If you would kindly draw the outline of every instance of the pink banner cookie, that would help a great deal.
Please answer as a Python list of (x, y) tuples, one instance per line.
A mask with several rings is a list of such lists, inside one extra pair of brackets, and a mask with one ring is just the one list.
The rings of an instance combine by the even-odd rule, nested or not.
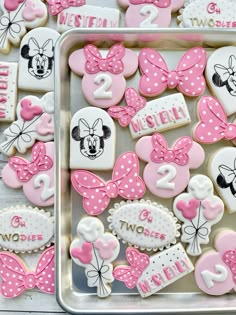
[(144, 195), (146, 188), (142, 179), (139, 175), (139, 163), (138, 158), (134, 152), (126, 152), (118, 158), (113, 169), (112, 178), (111, 180), (106, 182), (96, 175), (85, 170), (78, 170), (73, 172), (71, 176), (71, 181), (74, 188), (83, 198), (83, 206), (86, 212), (90, 215), (97, 215), (103, 212), (108, 206), (111, 199), (115, 198), (119, 195), (126, 199), (135, 200), (140, 198)]
[(70, 253), (73, 260), (76, 264), (85, 268), (85, 274), (87, 278), (87, 283), (89, 287), (97, 287), (97, 293), (98, 297), (105, 298), (111, 294), (111, 283), (115, 280), (112, 274), (113, 268), (112, 262), (116, 259), (119, 254), (120, 248), (119, 240), (109, 232), (104, 232), (104, 225), (99, 219), (91, 217), (85, 217), (78, 223), (77, 230), (78, 239), (73, 240), (70, 246)]
[(142, 250), (152, 250), (156, 251), (171, 247), (169, 246), (176, 243), (176, 237), (180, 236), (179, 230), (180, 226), (177, 222), (177, 220), (169, 210), (162, 205), (148, 200), (143, 200), (139, 201), (131, 201), (125, 202), (123, 201), (119, 204), (116, 203), (113, 208), (109, 210), (110, 217), (108, 217), (109, 227), (114, 235), (117, 235), (118, 239), (121, 239), (123, 243), (128, 243), (129, 247), (133, 245)]
[(40, 26), (44, 25), (46, 23), (48, 15), (46, 5), (40, 0), (0, 0), (0, 8), (3, 14), (0, 18), (0, 53), (7, 53), (10, 51), (11, 45), (17, 46), (20, 42), (22, 37), (24, 36), (28, 29), (33, 29)]
[(153, 97), (162, 94), (167, 88), (172, 89), (177, 88), (182, 93), (187, 96), (194, 97), (201, 95), (205, 91), (206, 83), (203, 74), (206, 64), (206, 51), (200, 47), (194, 47), (187, 51), (183, 56), (179, 62), (176, 70), (170, 71), (162, 55), (154, 49), (150, 48), (143, 48), (139, 54), (139, 65), (142, 76), (141, 76), (139, 84), (139, 90), (144, 96)]
[(195, 279), (198, 286), (201, 290), (208, 294), (216, 296), (225, 294), (232, 290), (236, 288), (236, 275), (235, 271), (236, 253), (236, 232), (229, 230), (222, 230), (216, 237), (214, 246), (215, 250), (208, 251), (201, 256), (197, 262), (195, 268)]
[(187, 187), (190, 177), (190, 169), (198, 169), (204, 161), (205, 155), (203, 148), (189, 137), (180, 137), (170, 149), (163, 135), (157, 133), (152, 136), (147, 136), (140, 139), (136, 144), (136, 152), (140, 159), (148, 162), (144, 170), (143, 178), (149, 190), (156, 196), (164, 198), (170, 198), (177, 195)]
[(184, 3), (184, 0), (118, 0), (118, 2), (123, 8), (127, 9), (125, 19), (127, 27), (153, 28), (168, 27), (171, 22), (171, 13), (177, 11), (181, 8)]
[(130, 265), (122, 265), (115, 268), (113, 272), (114, 278), (120, 281), (124, 282), (125, 286), (130, 289), (137, 288), (142, 298), (145, 298), (152, 295), (188, 274), (192, 272), (194, 268), (183, 247), (180, 243), (177, 244), (162, 252), (149, 257), (148, 255), (140, 253), (138, 250), (131, 247), (127, 248), (126, 255), (128, 261)]
[(4, 252), (0, 252), (0, 276), (2, 280), (0, 285), (0, 289), (1, 293), (4, 298), (14, 298), (22, 294), (26, 290), (31, 290), (36, 287), (43, 292), (49, 294), (53, 294), (55, 290), (54, 271), (54, 247), (50, 247), (44, 251), (40, 258), (34, 271), (29, 270), (22, 261), (19, 257), (12, 253)]
[(129, 49), (127, 49), (121, 44), (116, 44), (109, 49), (109, 51), (99, 51), (96, 46), (90, 44), (81, 49), (76, 51), (70, 55), (69, 64), (72, 71), (81, 76), (83, 76), (82, 81), (82, 91), (87, 101), (92, 105), (102, 108), (107, 108), (120, 102), (125, 92), (126, 86), (126, 82), (125, 78), (132, 76), (136, 71), (138, 67), (138, 58), (135, 52)]
[(214, 190), (212, 182), (207, 176), (201, 175), (196, 175), (191, 178), (188, 187), (188, 192), (179, 195), (174, 201), (173, 210), (178, 219), (184, 223), (182, 226), (182, 232), (181, 241), (185, 243), (190, 243), (187, 249), (187, 253), (192, 256), (196, 256), (200, 255), (202, 251), (200, 245), (203, 244), (208, 244), (212, 225), (216, 224), (222, 219), (224, 212), (224, 203), (220, 198), (214, 195)]
[(38, 206), (50, 206), (54, 204), (54, 142), (49, 142), (45, 144), (41, 142), (37, 142), (32, 149), (32, 157), (30, 162), (24, 158), (16, 156), (12, 157), (8, 160), (8, 164), (3, 168), (2, 173), (2, 177), (3, 181), (7, 186), (11, 188), (18, 189), (22, 187), (25, 195), (29, 201)]
[(210, 144), (215, 143), (223, 139), (228, 140), (234, 140), (236, 143), (236, 123), (229, 123), (225, 112), (223, 107), (219, 101), (214, 98), (210, 96), (206, 96), (201, 98), (198, 104), (198, 113), (200, 120), (196, 127), (194, 131), (194, 136), (197, 141), (202, 143), (206, 143)]

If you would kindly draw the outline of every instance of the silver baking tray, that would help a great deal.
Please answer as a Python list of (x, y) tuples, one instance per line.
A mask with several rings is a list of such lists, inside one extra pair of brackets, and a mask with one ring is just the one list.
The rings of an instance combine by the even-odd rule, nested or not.
[[(55, 97), (56, 111), (55, 123), (56, 129), (56, 205), (56, 247), (57, 299), (60, 305), (68, 312), (76, 314), (153, 314), (190, 313), (209, 314), (236, 313), (236, 297), (235, 293), (219, 297), (211, 297), (200, 292), (195, 283), (193, 273), (174, 283), (158, 294), (146, 299), (141, 299), (137, 292), (124, 289), (124, 285), (117, 281), (113, 283), (112, 295), (105, 299), (100, 299), (96, 296), (94, 288), (87, 288), (84, 269), (73, 264), (69, 254), (69, 246), (71, 241), (76, 235), (76, 226), (80, 218), (86, 214), (83, 208), (80, 196), (70, 186), (69, 153), (69, 140), (70, 120), (73, 114), (82, 107), (88, 106), (81, 92), (81, 79), (69, 71), (68, 60), (70, 53), (90, 42), (94, 43), (101, 48), (107, 48), (116, 42), (123, 42), (125, 46), (133, 48), (137, 53), (143, 47), (154, 47), (164, 55), (170, 68), (175, 66), (183, 52), (192, 47), (199, 45), (206, 48), (209, 55), (218, 47), (229, 45), (236, 45), (236, 31), (230, 30), (220, 30), (162, 29), (157, 31), (152, 29), (141, 30), (120, 28), (120, 29), (105, 30), (97, 29), (90, 30), (86, 29), (73, 30), (63, 34), (57, 44), (56, 51)], [(192, 121), (191, 125), (168, 131), (164, 134), (170, 142), (180, 136), (191, 134), (191, 129), (197, 118), (196, 107), (197, 99), (186, 98)], [(116, 156), (127, 150), (133, 150), (135, 142), (131, 138), (128, 128), (120, 128), (117, 123), (117, 145)], [(211, 244), (217, 229), (224, 227), (236, 229), (236, 214), (225, 214), (221, 223), (215, 226), (211, 235)], [(210, 145), (203, 147), (206, 151), (206, 164), (192, 174), (201, 173), (206, 174), (206, 167), (210, 154), (222, 145), (231, 145), (222, 141), (219, 145)], [(147, 192), (145, 198), (162, 203), (171, 209), (173, 200), (160, 200)], [(127, 86), (137, 87), (139, 75), (138, 70), (136, 75), (127, 80)], [(125, 246), (121, 245), (121, 254), (116, 261), (125, 260)], [(108, 229), (107, 217), (109, 212), (105, 211), (100, 217)], [(111, 172), (99, 172), (104, 179), (109, 179)], [(116, 201), (122, 200), (118, 199), (111, 202), (111, 208)], [(177, 92), (168, 90), (168, 94)], [(141, 174), (144, 166), (141, 162)], [(207, 89), (206, 94), (211, 94)]]

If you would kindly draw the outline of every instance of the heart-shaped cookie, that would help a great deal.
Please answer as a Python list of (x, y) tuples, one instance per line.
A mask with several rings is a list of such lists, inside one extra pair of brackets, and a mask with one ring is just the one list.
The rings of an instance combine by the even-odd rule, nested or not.
[(213, 54), (208, 58), (206, 69), (206, 77), (208, 85), (212, 92), (220, 102), (222, 104), (227, 115), (228, 116), (236, 113), (236, 51), (236, 47), (232, 46), (228, 46), (215, 50)]

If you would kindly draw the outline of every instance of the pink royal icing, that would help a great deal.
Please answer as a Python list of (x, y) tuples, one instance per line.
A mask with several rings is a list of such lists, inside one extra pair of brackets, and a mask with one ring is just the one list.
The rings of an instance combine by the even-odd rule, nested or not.
[(57, 15), (64, 10), (70, 7), (77, 7), (82, 6), (86, 4), (86, 0), (45, 0), (48, 2), (49, 6), (49, 11), (51, 15)]
[(97, 239), (94, 244), (94, 247), (98, 250), (99, 254), (100, 257), (105, 260), (110, 259), (113, 255), (114, 249), (118, 248), (117, 247), (117, 241), (113, 239), (108, 240), (107, 242), (102, 240), (103, 239)]
[(194, 135), (195, 139), (199, 142), (212, 144), (217, 142), (223, 139), (228, 140), (236, 140), (236, 123), (228, 123), (226, 114), (220, 102), (216, 99), (211, 96), (205, 96), (200, 99), (198, 106), (198, 113), (200, 117), (200, 121), (197, 125), (194, 131)]
[(55, 290), (54, 279), (54, 247), (51, 247), (44, 251), (40, 258), (34, 271), (28, 271), (20, 258), (14, 254), (6, 252), (0, 252), (0, 276), (2, 279), (1, 286), (0, 290), (3, 297), (8, 298), (12, 298), (16, 297), (20, 295), (26, 290), (33, 289), (36, 287), (45, 293), (53, 294)]
[(190, 176), (190, 169), (196, 169), (202, 164), (205, 158), (205, 154), (203, 148), (189, 137), (183, 137), (178, 139), (170, 149), (163, 135), (157, 133), (152, 136), (146, 136), (140, 139), (136, 144), (136, 152), (140, 159), (148, 162), (143, 173), (144, 182), (152, 193), (159, 197), (166, 198), (170, 198), (176, 196), (186, 188), (188, 184)]
[(42, 114), (43, 110), (41, 106), (33, 105), (30, 99), (25, 98), (21, 101), (20, 105), (21, 103), (22, 110), (20, 111), (20, 115), (24, 121), (29, 121), (33, 119), (34, 117), (39, 115)]
[(139, 111), (143, 108), (144, 108), (146, 104), (146, 99), (138, 95), (137, 91), (133, 88), (127, 88), (125, 92), (125, 98), (127, 105), (128, 106), (111, 106), (108, 110), (108, 114), (112, 117), (116, 119), (118, 119), (119, 124), (123, 127), (124, 127), (128, 126), (132, 119), (137, 113)]
[(155, 50), (151, 48), (145, 48), (140, 51), (139, 58), (139, 65), (142, 75), (139, 84), (140, 93), (146, 96), (154, 96), (162, 94), (167, 88), (172, 89), (176, 88), (185, 95), (194, 97), (202, 94), (207, 86), (203, 74), (206, 64), (206, 51), (200, 47), (194, 47), (185, 53), (178, 64), (177, 69), (171, 71), (169, 70), (163, 57)]
[(130, 0), (130, 3), (133, 4), (152, 4), (158, 7), (163, 8), (169, 7), (171, 4), (171, 0)]
[(205, 253), (200, 257), (196, 264), (195, 269), (195, 279), (197, 284), (201, 290), (208, 294), (213, 295), (222, 295), (230, 291), (235, 288), (235, 262), (236, 232), (229, 230), (224, 230), (219, 233), (216, 237), (214, 246), (216, 250), (212, 251), (212, 250)]
[(15, 11), (21, 3), (22, 3), (26, 0), (5, 0), (4, 7), (5, 7), (7, 11), (12, 12), (10, 11)]
[(48, 113), (44, 113), (40, 118), (38, 122), (35, 126), (35, 129), (39, 135), (45, 136), (50, 134), (54, 135), (54, 124), (52, 122), (51, 114), (50, 116)]
[(74, 188), (79, 194), (83, 196), (83, 206), (86, 212), (90, 215), (97, 215), (103, 212), (109, 204), (111, 198), (115, 198), (119, 195), (124, 198), (133, 200), (141, 198), (145, 192), (145, 184), (139, 175), (139, 162), (135, 153), (131, 152), (126, 152), (118, 158), (113, 169), (112, 180), (105, 182), (98, 176), (90, 172), (82, 170), (74, 171), (71, 176), (71, 181)]
[(188, 202), (183, 201), (185, 200), (179, 200), (176, 205), (177, 209), (182, 212), (183, 217), (189, 220), (191, 220), (195, 218), (197, 214), (197, 210), (199, 206), (200, 203), (198, 199), (193, 198)]
[(30, 22), (35, 20), (36, 18), (40, 18), (44, 16), (44, 10), (41, 8), (36, 7), (35, 2), (32, 0), (27, 0), (25, 4), (25, 7), (22, 12), (22, 16), (25, 20), (26, 21), (30, 21)]
[(91, 243), (87, 242), (85, 242), (84, 244), (83, 242), (81, 249), (77, 247), (72, 248), (71, 251), (71, 256), (78, 259), (84, 264), (89, 264), (91, 262), (92, 258), (92, 248), (93, 248)]

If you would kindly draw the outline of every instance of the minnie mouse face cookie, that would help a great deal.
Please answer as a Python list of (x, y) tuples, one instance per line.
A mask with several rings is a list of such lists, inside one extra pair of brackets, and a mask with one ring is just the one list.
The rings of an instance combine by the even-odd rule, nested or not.
[(83, 76), (82, 81), (82, 91), (87, 101), (92, 105), (102, 108), (107, 108), (120, 102), (125, 92), (126, 86), (126, 78), (132, 76), (136, 71), (138, 67), (138, 56), (131, 50), (126, 48), (121, 44), (116, 44), (107, 51), (103, 50), (100, 52), (96, 46), (90, 44), (81, 49), (76, 51), (71, 54), (69, 60), (69, 64), (72, 71), (78, 75)]
[(236, 98), (236, 47), (232, 46), (228, 46), (217, 49), (213, 52), (208, 59), (206, 69), (206, 77), (209, 87), (212, 91), (212, 92), (221, 103), (222, 104), (227, 116), (231, 115), (236, 113), (236, 104), (235, 106)]
[(171, 13), (175, 12), (181, 8), (184, 3), (184, 0), (118, 0), (118, 2), (123, 8), (127, 9), (125, 18), (126, 26), (131, 27), (149, 28), (153, 28), (168, 27), (171, 22)]
[(139, 158), (147, 162), (148, 163), (144, 169), (143, 178), (145, 183), (150, 191), (155, 195), (162, 198), (170, 198), (177, 195), (187, 187), (190, 177), (190, 169), (196, 169), (201, 166), (205, 158), (205, 154), (203, 148), (189, 137), (183, 137), (178, 139), (170, 149), (164, 137), (164, 136), (156, 132), (153, 136), (146, 136), (140, 139), (136, 144), (136, 152)]
[(54, 55), (55, 45), (57, 40), (59, 36), (59, 33), (49, 28), (36, 28), (28, 33), (22, 40), (20, 48), (19, 67), (18, 87), (23, 90), (38, 91), (43, 91), (48, 92), (54, 90)]
[(32, 157), (30, 162), (24, 158), (15, 156), (9, 159), (7, 165), (3, 168), (2, 173), (2, 179), (5, 184), (9, 187), (15, 189), (23, 188), (23, 191), (27, 199), (33, 204), (39, 206), (45, 207), (50, 206), (54, 204), (54, 142), (49, 142), (45, 144), (41, 142), (37, 142), (32, 149)]

